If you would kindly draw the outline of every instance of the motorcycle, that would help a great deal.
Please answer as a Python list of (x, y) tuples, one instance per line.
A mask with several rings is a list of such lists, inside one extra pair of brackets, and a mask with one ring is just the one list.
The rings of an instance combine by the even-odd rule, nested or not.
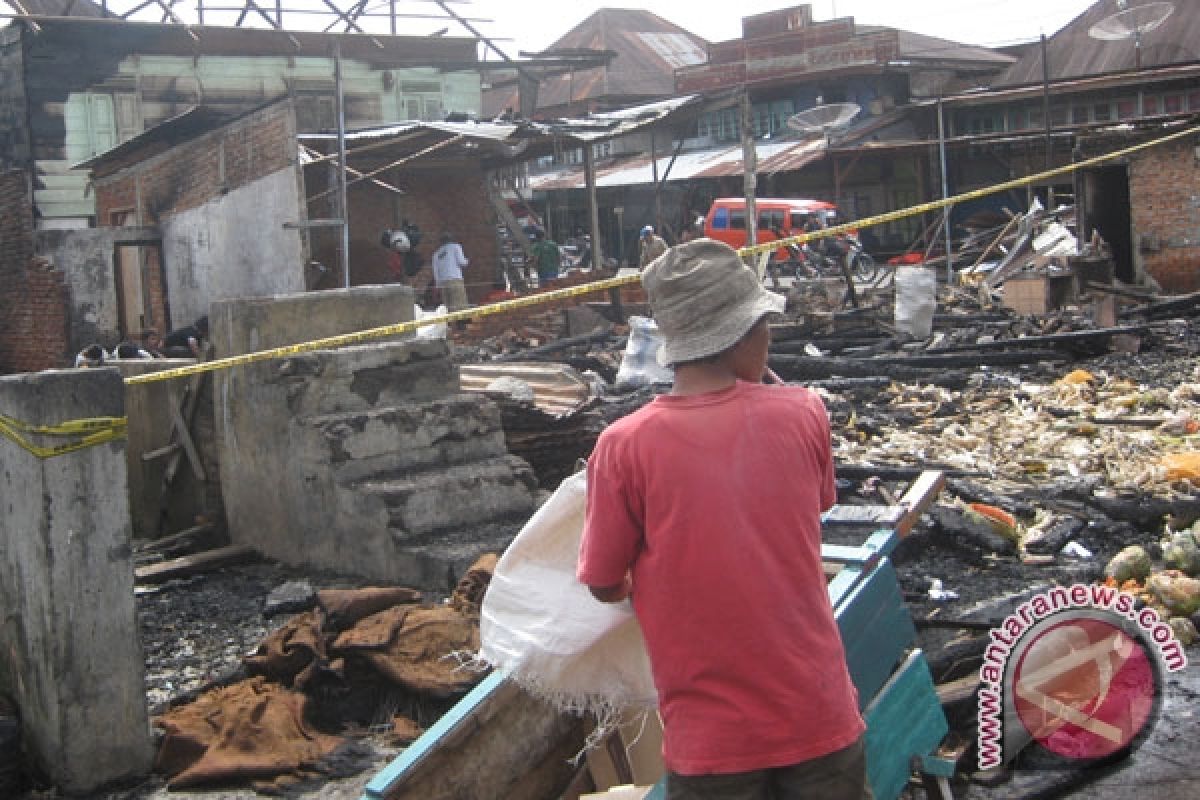
[(788, 263), (796, 278), (844, 277), (840, 261), (844, 259), (851, 275), (856, 281), (871, 283), (878, 277), (879, 267), (874, 258), (866, 252), (858, 236), (852, 232), (827, 239), (820, 239), (798, 245), (794, 244), (785, 245), (789, 254)]

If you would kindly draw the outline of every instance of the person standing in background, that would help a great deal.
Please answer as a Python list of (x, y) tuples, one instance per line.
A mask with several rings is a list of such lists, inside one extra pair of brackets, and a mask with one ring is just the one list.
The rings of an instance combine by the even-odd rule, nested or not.
[(667, 243), (655, 233), (653, 226), (647, 225), (641, 229), (640, 235), (639, 258), (639, 267), (644, 268), (667, 251)]
[(462, 270), (469, 262), (460, 246), (449, 232), (444, 232), (440, 239), (440, 246), (433, 252), (432, 265), (435, 284), (441, 295), (441, 299), (450, 312), (466, 308), (468, 304)]
[(548, 283), (558, 278), (562, 256), (561, 251), (557, 243), (545, 238), (545, 232), (539, 228), (534, 233), (534, 242), (531, 246), (530, 251), (537, 273), (539, 286), (543, 287)]

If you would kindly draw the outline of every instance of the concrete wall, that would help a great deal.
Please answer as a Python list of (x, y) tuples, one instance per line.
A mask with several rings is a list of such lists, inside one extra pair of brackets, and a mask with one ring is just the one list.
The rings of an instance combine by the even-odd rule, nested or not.
[(137, 225), (156, 226), (163, 234), (163, 261), (172, 327), (181, 327), (208, 312), (211, 301), (239, 296), (260, 296), (304, 290), (307, 246), (300, 230), (282, 226), (307, 219), (300, 173), (296, 165), (296, 123), (292, 104), (282, 100), (215, 130), (160, 152), (154, 149), (136, 150), (97, 167), (95, 179), (97, 218), (108, 225), (130, 216)]
[(294, 222), (303, 218), (303, 203), (294, 169), (288, 167), (197, 207), (167, 216), (162, 223), (164, 255), (174, 325), (178, 327), (208, 313), (210, 302), (236, 297), (272, 295), (304, 291), (305, 250), (298, 231), (281, 227), (283, 222)]
[[(0, 516), (0, 650), (0, 690), (12, 693), (19, 707), (27, 745), (41, 769), (68, 793), (83, 794), (119, 778), (146, 773), (152, 756), (144, 689), (144, 662), (138, 635), (123, 442), (106, 443), (42, 461), (7, 438), (0, 438), (0, 496), (4, 511)], [(48, 371), (0, 378), (0, 407), (6, 413), (33, 425), (52, 425), (75, 419), (124, 415), (122, 380), (115, 369)]]

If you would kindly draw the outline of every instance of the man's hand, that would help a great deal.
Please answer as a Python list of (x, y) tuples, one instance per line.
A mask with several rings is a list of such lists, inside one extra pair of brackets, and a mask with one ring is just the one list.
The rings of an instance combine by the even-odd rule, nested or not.
[(601, 587), (593, 586), (588, 587), (593, 596), (600, 602), (609, 603), (616, 603), (625, 599), (631, 595), (632, 589), (632, 582), (630, 576), (627, 574), (620, 583), (610, 586)]

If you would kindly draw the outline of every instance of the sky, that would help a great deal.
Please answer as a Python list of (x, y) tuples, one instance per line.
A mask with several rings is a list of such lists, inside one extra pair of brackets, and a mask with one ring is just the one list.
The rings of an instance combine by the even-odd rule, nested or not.
[[(1092, 5), (1097, 0), (812, 0), (813, 16), (817, 21), (852, 16), (858, 24), (883, 25), (972, 44), (995, 46), (1036, 39), (1044, 32), (1048, 37)], [(450, 6), (458, 13), (494, 21), (475, 25), (483, 33), (498, 40), (497, 44), (514, 58), (519, 50), (541, 51), (599, 8), (642, 8), (710, 41), (721, 41), (740, 37), (742, 17), (803, 3), (784, 0), (643, 0), (606, 2), (559, 0), (473, 0), (468, 4)], [(1116, 12), (1115, 0), (1098, 0), (1112, 5)]]

